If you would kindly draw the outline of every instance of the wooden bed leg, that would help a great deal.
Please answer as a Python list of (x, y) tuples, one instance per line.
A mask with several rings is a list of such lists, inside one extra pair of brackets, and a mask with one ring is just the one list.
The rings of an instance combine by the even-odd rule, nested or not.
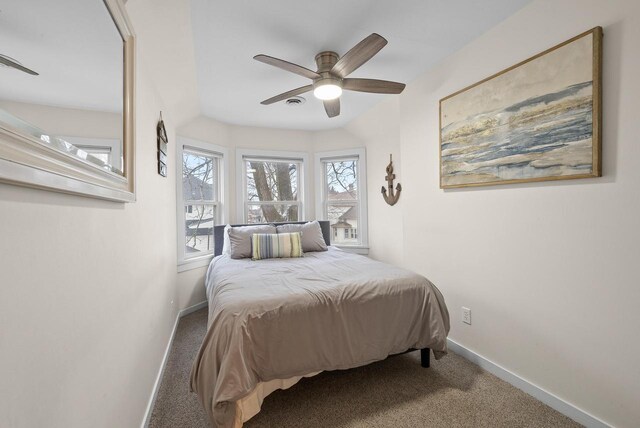
[(429, 368), (430, 366), (430, 348), (423, 348), (420, 350), (421, 356), (421, 366), (424, 368)]

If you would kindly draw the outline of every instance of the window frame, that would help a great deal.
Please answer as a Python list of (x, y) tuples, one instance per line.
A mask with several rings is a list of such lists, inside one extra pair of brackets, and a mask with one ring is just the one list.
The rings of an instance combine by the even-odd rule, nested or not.
[[(177, 136), (176, 165), (176, 200), (177, 238), (177, 258), (178, 272), (207, 266), (214, 256), (214, 251), (194, 257), (186, 257), (185, 250), (185, 241), (186, 237), (185, 228), (186, 219), (185, 210), (186, 205), (214, 205), (216, 214), (215, 225), (225, 224), (229, 218), (229, 205), (227, 201), (229, 193), (229, 181), (225, 177), (228, 173), (228, 148), (186, 137)], [(214, 191), (218, 195), (217, 200), (212, 201), (198, 200), (184, 200), (182, 178), (183, 156), (185, 151), (217, 158), (216, 181), (218, 185)]]
[(236, 190), (236, 217), (243, 223), (248, 223), (247, 216), (247, 209), (249, 205), (274, 204), (290, 204), (290, 202), (249, 202), (247, 192), (247, 177), (245, 159), (251, 159), (269, 162), (271, 161), (275, 162), (286, 161), (299, 163), (300, 167), (298, 174), (298, 200), (295, 202), (298, 207), (299, 216), (298, 221), (305, 221), (310, 215), (309, 204), (306, 200), (307, 195), (311, 194), (309, 187), (311, 181), (308, 176), (309, 172), (309, 155), (305, 152), (277, 151), (269, 150), (259, 150), (238, 148), (236, 151), (236, 186), (240, 186)]
[(360, 237), (358, 245), (333, 245), (344, 250), (360, 254), (368, 254), (369, 249), (368, 236), (368, 224), (367, 179), (366, 148), (356, 148), (336, 151), (316, 152), (314, 166), (315, 171), (316, 217), (319, 220), (327, 220), (327, 207), (329, 204), (327, 197), (328, 187), (326, 173), (324, 167), (325, 162), (356, 159), (358, 163), (357, 172), (357, 191), (358, 197), (357, 204), (359, 217), (358, 220), (358, 231), (355, 235)]

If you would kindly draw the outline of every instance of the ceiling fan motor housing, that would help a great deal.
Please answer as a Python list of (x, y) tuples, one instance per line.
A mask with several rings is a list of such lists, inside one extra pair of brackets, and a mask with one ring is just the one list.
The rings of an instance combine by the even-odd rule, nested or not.
[(323, 51), (316, 55), (315, 60), (318, 68), (317, 71), (321, 77), (313, 81), (313, 85), (314, 89), (322, 86), (329, 85), (338, 86), (341, 90), (342, 86), (342, 79), (330, 73), (330, 71), (339, 59), (339, 55), (337, 53), (330, 51)]

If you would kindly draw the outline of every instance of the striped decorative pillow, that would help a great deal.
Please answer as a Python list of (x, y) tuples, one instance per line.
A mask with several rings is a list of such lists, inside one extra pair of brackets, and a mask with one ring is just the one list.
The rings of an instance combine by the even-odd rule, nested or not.
[(268, 234), (261, 234), (257, 233), (252, 235), (252, 256), (253, 260), (273, 258), (285, 258), (302, 257), (303, 253), (300, 232), (292, 233)]

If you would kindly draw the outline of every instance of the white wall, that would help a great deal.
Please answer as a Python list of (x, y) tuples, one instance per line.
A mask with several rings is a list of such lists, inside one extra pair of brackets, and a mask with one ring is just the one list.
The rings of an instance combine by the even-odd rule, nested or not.
[(395, 178), (394, 189), (398, 183), (405, 185), (403, 178), (403, 169), (399, 167), (401, 162), (399, 115), (399, 97), (391, 97), (384, 102), (376, 106), (368, 112), (362, 120), (356, 120), (350, 123), (347, 130), (361, 141), (366, 142), (368, 206), (369, 254), (372, 258), (399, 265), (403, 263), (404, 259), (403, 236), (404, 188), (400, 195), (398, 202), (393, 206), (388, 205), (384, 200), (380, 190), (382, 186), (387, 187), (386, 176), (386, 168), (390, 160), (389, 156), (393, 154), (393, 163)]
[[(176, 65), (172, 59), (188, 57), (188, 48), (175, 43), (189, 26), (188, 1), (132, 0), (127, 4), (138, 38), (136, 165), (137, 201), (129, 205), (0, 184), (0, 398), (0, 427), (131, 427), (140, 425), (178, 309), (176, 282), (175, 170), (170, 167), (167, 179), (157, 175), (155, 128), (159, 112), (163, 110), (170, 142), (175, 142), (175, 124), (187, 120), (190, 113), (197, 109), (197, 100), (182, 99), (167, 76), (181, 76), (183, 64)], [(161, 56), (148, 46), (159, 45), (165, 49)], [(189, 92), (187, 77), (181, 80), (185, 92)]]
[[(640, 385), (638, 329), (640, 325), (639, 301), (640, 253), (640, 168), (639, 122), (640, 96), (638, 44), (640, 40), (640, 2), (634, 1), (562, 0), (536, 0), (407, 86), (398, 100), (398, 110), (390, 103), (378, 106), (346, 127), (366, 142), (369, 161), (369, 210), (371, 254), (399, 263), (428, 277), (443, 291), (452, 317), (451, 339), (608, 423), (620, 427), (635, 427), (640, 419)], [(604, 98), (603, 177), (595, 179), (487, 187), (444, 191), (439, 189), (438, 154), (438, 100), (448, 95), (597, 25), (604, 27)], [(376, 187), (389, 153), (393, 152), (397, 174), (404, 188), (399, 204), (391, 208), (380, 205), (379, 183)], [(473, 309), (473, 326), (461, 324), (462, 305)], [(388, 250), (389, 245), (399, 245), (400, 249)]]

